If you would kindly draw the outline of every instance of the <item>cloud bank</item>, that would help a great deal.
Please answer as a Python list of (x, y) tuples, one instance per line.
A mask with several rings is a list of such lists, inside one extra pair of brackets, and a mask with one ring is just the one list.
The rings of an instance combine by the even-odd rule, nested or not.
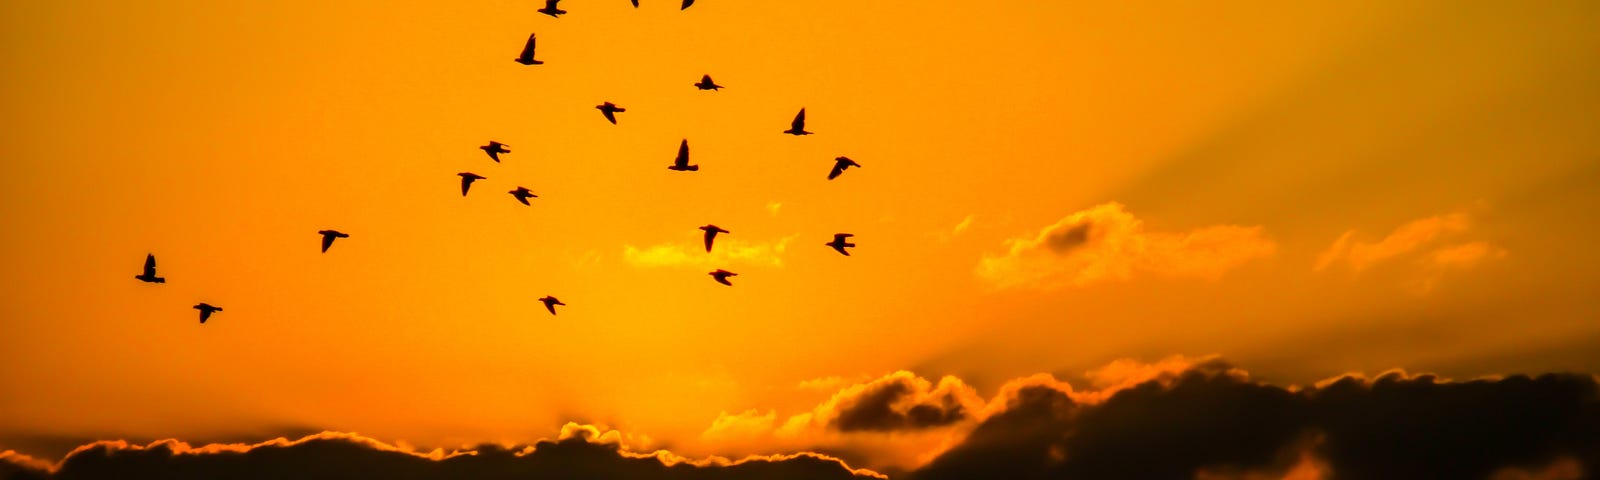
[(439, 478), (836, 479), (882, 478), (873, 470), (853, 469), (845, 464), (887, 463), (890, 478), (920, 480), (987, 478), (1024, 479), (1455, 479), (1583, 479), (1600, 472), (1600, 379), (1590, 374), (1517, 375), (1461, 381), (1395, 370), (1371, 377), (1349, 373), (1304, 387), (1266, 384), (1220, 359), (1175, 357), (1154, 363), (1120, 361), (1087, 373), (1090, 389), (1079, 390), (1046, 374), (1013, 379), (986, 400), (954, 376), (931, 381), (903, 371), (843, 388), (813, 409), (779, 422), (776, 412), (723, 415), (706, 434), (706, 440), (728, 439), (804, 453), (751, 455), (735, 462), (718, 456), (696, 461), (665, 451), (634, 451), (619, 432), (569, 424), (559, 439), (518, 446), (485, 445), (466, 450), (417, 452), (356, 435), (327, 432), (295, 440), (193, 447), (172, 439), (141, 446), (106, 440), (81, 447), (53, 466), (12, 453), (0, 454), (0, 478), (376, 478), (431, 479)]
[(1032, 286), (1044, 288), (1086, 285), (1108, 280), (1126, 280), (1139, 274), (1214, 279), (1248, 261), (1273, 255), (1277, 247), (1260, 226), (1215, 225), (1178, 233), (1145, 231), (1143, 222), (1113, 201), (1071, 214), (1036, 233), (1006, 240), (1007, 250), (1001, 254), (985, 254), (975, 271), (979, 277), (998, 287)]

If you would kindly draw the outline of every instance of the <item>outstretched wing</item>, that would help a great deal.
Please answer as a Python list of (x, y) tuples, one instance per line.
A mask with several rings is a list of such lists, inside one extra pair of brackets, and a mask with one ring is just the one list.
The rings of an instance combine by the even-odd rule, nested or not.
[(155, 276), (156, 262), (153, 254), (147, 254), (147, 258), (144, 263), (143, 272), (145, 276)]
[(557, 5), (560, 0), (546, 0), (546, 8), (553, 10), (557, 9)]
[(467, 195), (471, 184), (474, 180), (474, 177), (462, 175), (461, 180), (461, 192), (463, 196)]
[(536, 33), (530, 33), (524, 48), (520, 54), (520, 58), (526, 60), (531, 60), (534, 58), (536, 43)]
[(829, 181), (837, 177), (842, 174), (846, 167), (846, 164), (842, 162), (836, 162), (828, 176)]
[(838, 252), (846, 256), (850, 255), (848, 251), (846, 251), (842, 242), (836, 242), (828, 245)]
[(556, 314), (555, 306), (555, 302), (547, 300), (543, 302), (547, 309), (552, 315)]
[(686, 9), (693, 5), (695, 1), (696, 0), (683, 0), (680, 10)]
[(805, 119), (806, 113), (804, 108), (802, 108), (792, 122), (791, 126), (794, 131), (803, 131), (805, 123)]
[(336, 237), (332, 234), (328, 234), (324, 233), (323, 236), (321, 246), (321, 251), (325, 253), (329, 249), (333, 243)]
[(686, 138), (681, 143), (675, 161), (675, 165), (680, 166), (687, 166), (689, 159), (689, 151)]
[(604, 116), (610, 123), (615, 124), (617, 123), (614, 114), (613, 110), (607, 109), (601, 109)]
[(706, 251), (709, 252), (712, 250), (714, 239), (717, 233), (717, 229), (706, 229), (704, 236), (704, 246)]

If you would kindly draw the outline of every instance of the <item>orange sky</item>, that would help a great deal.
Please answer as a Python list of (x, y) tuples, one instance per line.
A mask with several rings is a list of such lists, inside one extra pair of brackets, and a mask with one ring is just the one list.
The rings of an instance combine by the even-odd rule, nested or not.
[[(1466, 5), (1440, 1), (1110, 5), (1052, 2), (704, 1), (682, 12), (668, 2), (572, 1), (560, 20), (536, 14), (533, 2), (11, 2), (0, 5), (0, 179), (4, 283), (0, 295), (0, 446), (40, 438), (273, 435), (286, 429), (344, 430), (427, 445), (541, 438), (570, 420), (624, 427), (698, 454), (722, 451), (704, 434), (724, 412), (807, 413), (842, 387), (904, 369), (930, 379), (954, 374), (989, 398), (1004, 381), (1042, 372), (1073, 380), (1116, 360), (1221, 355), (1262, 377), (1291, 383), (1399, 367), (1456, 376), (1600, 368), (1600, 241), (1600, 6), (1583, 2)], [(511, 63), (529, 31), (539, 33), (541, 67)], [(166, 285), (133, 281), (145, 253), (156, 253)], [(730, 229), (711, 256), (699, 249), (700, 224)], [(700, 172), (665, 170), (686, 137)], [(822, 247), (835, 231), (856, 233), (853, 257)], [(322, 255), (315, 232), (328, 227), (352, 234)], [(828, 182), (831, 159), (843, 154), (864, 165)], [(812, 137), (780, 135), (803, 106)], [(592, 107), (607, 100), (629, 109), (611, 126)], [(514, 151), (495, 165), (476, 146), (503, 141)], [(202, 327), (190, 306), (202, 301), (226, 308)], [(541, 195), (525, 208), (504, 192), (521, 184)], [(455, 173), (488, 176), (462, 199)], [(552, 318), (535, 299), (547, 294), (570, 304)], [(720, 267), (740, 273), (729, 289), (704, 273)], [(728, 88), (704, 93), (690, 86), (705, 73)]]

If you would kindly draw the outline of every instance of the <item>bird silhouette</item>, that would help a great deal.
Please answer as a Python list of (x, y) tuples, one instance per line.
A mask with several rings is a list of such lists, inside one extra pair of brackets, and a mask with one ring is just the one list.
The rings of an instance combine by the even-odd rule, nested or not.
[(792, 122), (791, 129), (782, 132), (797, 136), (808, 135), (813, 133), (804, 130), (805, 126), (805, 120), (806, 112), (804, 108), (802, 108)]
[(631, 0), (633, 7), (638, 8), (639, 6), (639, 0)]
[(567, 13), (567, 11), (558, 8), (557, 5), (561, 0), (546, 0), (544, 7), (538, 10), (538, 12), (557, 18), (561, 15)]
[(461, 178), (461, 192), (462, 196), (466, 196), (472, 183), (477, 180), (485, 179), (486, 177), (469, 172), (457, 173)]
[(673, 165), (666, 168), (677, 171), (698, 171), (699, 165), (689, 165), (689, 151), (686, 138), (680, 145), (678, 152)]
[(135, 276), (136, 279), (149, 283), (165, 283), (165, 278), (156, 276), (156, 262), (153, 254), (147, 254), (141, 274)]
[(349, 235), (338, 231), (329, 229), (317, 232), (322, 235), (321, 251), (324, 253), (328, 250), (337, 238), (348, 238)]
[(516, 200), (525, 205), (531, 205), (527, 199), (530, 198), (537, 198), (538, 196), (534, 194), (527, 188), (519, 186), (514, 190), (507, 192), (516, 198)]
[(839, 176), (849, 167), (861, 167), (858, 163), (844, 156), (840, 156), (835, 159), (836, 162), (828, 176), (828, 179), (831, 180)]
[(492, 141), (487, 145), (478, 147), (485, 151), (494, 162), (499, 163), (500, 161), (499, 154), (511, 152), (506, 145), (496, 141)]
[(523, 65), (539, 65), (545, 62), (535, 59), (536, 34), (531, 32), (522, 51), (515, 61)]
[(715, 84), (709, 75), (704, 75), (700, 81), (694, 85), (700, 90), (718, 90), (725, 87)]
[(834, 235), (833, 241), (824, 244), (833, 248), (833, 249), (846, 256), (851, 254), (845, 249), (851, 247), (855, 247), (856, 245), (847, 241), (848, 238), (853, 236), (853, 234), (845, 233), (839, 233)]
[(732, 233), (728, 231), (712, 224), (709, 224), (698, 228), (704, 231), (704, 245), (707, 252), (712, 250), (714, 239), (718, 233)]
[(694, 4), (695, 0), (683, 0), (680, 10), (683, 10), (688, 8)]
[(193, 308), (199, 310), (199, 319), (201, 324), (204, 324), (211, 316), (215, 312), (223, 311), (222, 307), (217, 307), (203, 302), (194, 306)]
[(615, 113), (627, 112), (625, 111), (627, 110), (610, 102), (604, 102), (603, 104), (595, 107), (600, 110), (608, 121), (613, 124), (617, 124)]
[(547, 309), (552, 315), (556, 315), (555, 305), (566, 305), (556, 298), (552, 296), (546, 296), (537, 300), (544, 304)]
[(720, 269), (719, 269), (709, 273), (713, 278), (717, 282), (725, 285), (732, 286), (728, 278), (733, 276), (737, 276), (739, 274)]

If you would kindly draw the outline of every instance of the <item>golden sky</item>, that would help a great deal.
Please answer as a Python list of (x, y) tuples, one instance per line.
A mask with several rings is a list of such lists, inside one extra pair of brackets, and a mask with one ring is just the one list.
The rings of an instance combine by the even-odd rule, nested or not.
[[(1589, 2), (1316, 1), (1203, 3), (704, 0), (681, 12), (674, 1), (569, 0), (559, 20), (535, 13), (536, 2), (177, 1), (61, 1), (0, 3), (0, 265), (0, 447), (47, 456), (58, 439), (266, 438), (291, 432), (342, 431), (429, 447), (551, 438), (568, 421), (637, 432), (687, 455), (775, 453), (821, 447), (763, 430), (722, 438), (741, 411), (777, 424), (824, 408), (838, 392), (895, 377), (934, 390), (948, 374), (974, 410), (1016, 379), (1041, 373), (1086, 386), (1108, 367), (1221, 357), (1265, 381), (1304, 385), (1347, 372), (1424, 371), (1451, 377), (1600, 370), (1600, 28), (1600, 4)], [(881, 440), (854, 440), (866, 466), (916, 468), (941, 447), (891, 448)], [(133, 281), (145, 253), (156, 254), (165, 285)], [(512, 63), (529, 31), (538, 33), (540, 67)], [(696, 228), (711, 222), (731, 231), (706, 255)], [(686, 138), (699, 172), (665, 170)], [(852, 257), (822, 246), (837, 232), (855, 233)], [(351, 234), (320, 254), (316, 231), (331, 228)], [(780, 134), (801, 107), (813, 136)], [(592, 107), (608, 100), (628, 109), (612, 126)], [(498, 165), (476, 148), (493, 139), (511, 146)], [(863, 165), (827, 181), (833, 157), (844, 155)], [(201, 301), (225, 308), (202, 327), (190, 306)], [(523, 207), (504, 192), (520, 185), (541, 196)], [(730, 289), (705, 276), (719, 267), (739, 273)], [(553, 317), (535, 300), (548, 294), (569, 304)], [(457, 172), (485, 175), (463, 199)], [(691, 87), (705, 73), (727, 88), (709, 93)]]

